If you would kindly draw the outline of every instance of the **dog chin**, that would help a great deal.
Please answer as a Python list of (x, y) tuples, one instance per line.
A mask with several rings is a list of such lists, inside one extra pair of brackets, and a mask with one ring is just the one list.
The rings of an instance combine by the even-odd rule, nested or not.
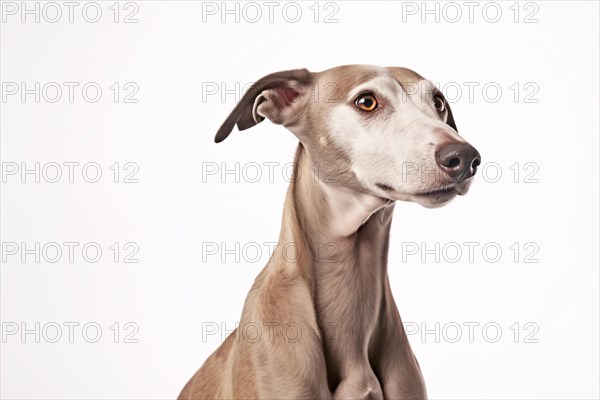
[(426, 208), (437, 208), (442, 207), (446, 205), (452, 201), (458, 194), (456, 193), (452, 193), (445, 196), (435, 195), (427, 196), (425, 197), (421, 195), (415, 197), (412, 201)]

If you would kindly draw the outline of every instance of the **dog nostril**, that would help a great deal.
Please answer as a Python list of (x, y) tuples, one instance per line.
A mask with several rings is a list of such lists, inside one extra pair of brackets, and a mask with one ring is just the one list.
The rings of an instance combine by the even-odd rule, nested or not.
[(461, 162), (460, 158), (456, 157), (452, 157), (445, 166), (448, 168), (454, 169), (455, 168), (460, 166)]
[(471, 172), (474, 176), (477, 171), (477, 167), (481, 164), (481, 161), (479, 157), (475, 157), (471, 163)]

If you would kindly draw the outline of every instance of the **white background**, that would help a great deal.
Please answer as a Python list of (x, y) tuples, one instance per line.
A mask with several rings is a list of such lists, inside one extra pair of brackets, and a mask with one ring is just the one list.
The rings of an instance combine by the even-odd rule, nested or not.
[[(21, 2), (16, 16), (4, 11), (1, 32), (1, 156), (4, 173), (15, 163), (33, 168), (36, 163), (97, 162), (103, 170), (99, 183), (86, 183), (79, 167), (71, 184), (65, 166), (60, 182), (35, 181), (33, 175), (8, 175), (2, 185), (2, 242), (31, 248), (51, 242), (79, 242), (72, 264), (65, 251), (57, 263), (9, 254), (4, 246), (1, 274), (1, 317), (4, 329), (41, 326), (39, 344), (34, 335), (6, 335), (1, 345), (1, 397), (27, 399), (173, 398), (221, 341), (219, 334), (202, 339), (203, 324), (214, 323), (233, 329), (252, 281), (269, 259), (266, 246), (257, 262), (241, 257), (202, 254), (207, 243), (243, 248), (277, 240), (287, 180), (282, 177), (285, 164), (291, 162), (297, 140), (283, 128), (264, 123), (216, 145), (212, 141), (218, 127), (236, 103), (236, 95), (211, 95), (205, 90), (222, 84), (233, 90), (274, 71), (304, 67), (314, 71), (354, 63), (409, 67), (445, 87), (461, 134), (481, 152), (486, 173), (482, 169), (468, 195), (437, 211), (406, 203), (397, 203), (392, 231), (389, 267), (391, 285), (404, 323), (440, 332), (421, 337), (421, 331), (409, 336), (432, 398), (599, 398), (598, 137), (598, 2), (537, 2), (520, 5), (516, 23), (513, 2), (500, 2), (501, 20), (492, 24), (496, 11), (479, 2), (469, 23), (468, 7), (458, 1), (463, 18), (452, 24), (456, 11), (439, 3), (440, 21), (430, 14), (422, 24), (420, 1), (415, 16), (400, 2), (339, 2), (332, 6), (319, 5), (318, 23), (310, 3), (301, 3), (302, 16), (296, 24), (285, 20), (280, 3), (270, 24), (266, 6), (261, 1), (262, 19), (251, 24), (255, 11), (247, 8), (237, 24), (234, 15), (203, 15), (202, 2), (137, 1), (136, 23), (121, 22), (134, 8), (120, 4), (119, 23), (113, 22), (112, 2), (100, 2), (103, 17), (95, 24), (82, 18), (83, 1), (75, 10), (73, 23), (68, 22), (68, 8), (61, 3), (62, 19), (54, 24), (30, 15), (21, 22)], [(451, 243), (478, 242), (472, 263), (464, 246), (461, 259), (453, 264), (439, 250), (440, 260), (402, 252), (408, 242), (433, 248)], [(256, 184), (230, 174), (202, 176), (210, 166), (233, 168), (238, 161), (241, 169), (249, 163), (279, 162), (271, 183), (264, 168)], [(6, 82), (25, 83), (28, 88), (57, 81), (63, 88), (63, 98), (51, 104), (52, 91), (36, 103), (33, 95), (7, 95)], [(111, 244), (137, 243), (139, 263), (123, 263), (124, 249), (115, 264)], [(80, 248), (87, 242), (97, 242), (104, 252), (97, 264), (84, 261)], [(96, 81), (104, 91), (95, 104), (82, 99), (81, 86)], [(91, 321), (103, 329), (98, 343), (88, 343), (80, 330)], [(138, 183), (122, 183), (125, 162), (136, 162)], [(489, 243), (503, 250), (498, 262), (483, 258), (482, 246)], [(134, 103), (123, 103), (124, 85), (130, 81), (139, 87)], [(127, 321), (138, 325), (137, 343), (123, 343)], [(495, 331), (481, 332), (487, 322), (502, 329), (502, 336), (494, 344)], [(71, 104), (64, 81), (80, 83)], [(63, 326), (61, 339), (52, 344), (52, 323)], [(121, 163), (120, 183), (114, 183), (111, 165)], [(115, 104), (110, 86), (118, 81), (122, 95)], [(79, 323), (71, 344), (65, 322)], [(478, 323), (470, 344), (466, 322)], [(484, 84), (502, 88), (498, 100), (493, 89), (483, 94)], [(455, 324), (462, 326), (462, 337), (454, 344)], [(114, 343), (114, 322), (120, 323), (118, 343)], [(536, 264), (523, 262), (534, 248)], [(322, 22), (334, 10), (337, 23)], [(467, 82), (478, 84), (470, 98)], [(516, 262), (512, 244), (521, 246)], [(538, 22), (523, 23), (528, 14)], [(503, 175), (493, 184), (498, 168)]]

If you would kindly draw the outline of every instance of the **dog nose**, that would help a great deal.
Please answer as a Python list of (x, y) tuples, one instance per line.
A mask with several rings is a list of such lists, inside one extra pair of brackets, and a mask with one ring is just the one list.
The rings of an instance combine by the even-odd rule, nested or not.
[(475, 175), (477, 168), (481, 163), (481, 158), (479, 153), (474, 147), (467, 143), (452, 143), (439, 148), (436, 153), (436, 161), (440, 168), (444, 171), (452, 178), (459, 182)]

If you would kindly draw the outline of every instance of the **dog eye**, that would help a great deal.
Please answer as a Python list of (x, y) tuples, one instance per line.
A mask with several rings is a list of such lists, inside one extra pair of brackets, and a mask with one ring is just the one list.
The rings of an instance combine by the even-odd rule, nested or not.
[(441, 97), (436, 95), (433, 99), (433, 105), (437, 112), (443, 112), (445, 109), (445, 102)]
[(362, 110), (370, 112), (376, 109), (378, 105), (378, 103), (375, 97), (371, 94), (363, 94), (356, 99), (355, 104), (356, 106)]

